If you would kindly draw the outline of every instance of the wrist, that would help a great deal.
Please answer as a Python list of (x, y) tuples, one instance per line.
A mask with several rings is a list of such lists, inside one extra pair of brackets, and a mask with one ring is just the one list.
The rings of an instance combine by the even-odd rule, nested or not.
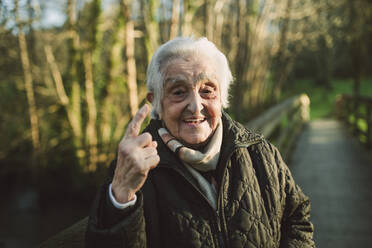
[(110, 184), (109, 187), (109, 197), (112, 204), (115, 208), (122, 210), (135, 205), (137, 200), (137, 197), (135, 193), (134, 198), (133, 200), (126, 203), (121, 203), (117, 201), (113, 195), (112, 184)]
[(119, 190), (114, 186), (116, 185), (112, 184), (112, 192), (113, 196), (117, 202), (122, 204), (127, 203), (134, 200), (135, 198), (135, 192), (124, 191), (119, 189)]

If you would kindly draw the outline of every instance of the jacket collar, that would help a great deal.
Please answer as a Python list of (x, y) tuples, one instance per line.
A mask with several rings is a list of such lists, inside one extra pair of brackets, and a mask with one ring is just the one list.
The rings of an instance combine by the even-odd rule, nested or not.
[(254, 133), (245, 128), (242, 124), (231, 119), (231, 118), (228, 114), (223, 111), (222, 113), (223, 131), (223, 139), (225, 145), (231, 144), (234, 148), (239, 147), (247, 147), (253, 144), (259, 143), (263, 140), (263, 136), (260, 134)]

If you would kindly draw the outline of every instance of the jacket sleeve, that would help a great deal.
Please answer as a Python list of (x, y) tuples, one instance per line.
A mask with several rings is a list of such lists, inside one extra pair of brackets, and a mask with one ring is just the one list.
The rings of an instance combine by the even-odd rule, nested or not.
[(99, 247), (118, 247), (122, 248), (129, 247), (146, 247), (146, 243), (145, 220), (143, 210), (143, 197), (142, 193), (137, 193), (137, 201), (135, 205), (124, 210), (120, 210), (115, 208), (110, 201), (108, 195), (108, 186), (105, 184), (100, 190), (93, 204), (89, 218), (86, 236), (86, 248)]
[(141, 191), (137, 193), (137, 200), (135, 205), (122, 210), (115, 208), (109, 198), (108, 187), (112, 180), (113, 172), (116, 165), (115, 161), (111, 164), (110, 171), (110, 175), (107, 181), (99, 190), (92, 206), (87, 227), (85, 245), (87, 248), (100, 247), (118, 247), (122, 248), (131, 247), (146, 247), (146, 232), (144, 212), (144, 202), (143, 195)]
[(281, 231), (281, 242), (280, 247), (283, 248), (299, 248), (297, 247), (306, 248), (315, 247), (315, 244), (313, 240), (313, 234), (314, 230), (313, 225), (310, 220), (310, 199), (304, 194), (300, 188), (295, 182), (288, 167), (283, 160), (277, 148), (273, 147), (273, 149), (275, 160), (284, 178), (285, 206), (282, 220)]

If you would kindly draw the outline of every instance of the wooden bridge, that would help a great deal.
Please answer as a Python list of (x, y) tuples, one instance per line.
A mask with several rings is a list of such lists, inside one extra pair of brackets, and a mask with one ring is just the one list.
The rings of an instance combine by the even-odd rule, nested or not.
[[(371, 151), (367, 147), (371, 148), (372, 130), (372, 99), (365, 97), (340, 96), (336, 104), (336, 114), (343, 122), (335, 119), (317, 120), (307, 123), (296, 140), (296, 145), (291, 157), (289, 166), (296, 181), (310, 198), (312, 205), (311, 219), (315, 228), (314, 238), (318, 247), (333, 247), (342, 248), (351, 247), (355, 248), (362, 247), (370, 247), (372, 243), (372, 158)], [(308, 102), (302, 95), (299, 102), (301, 107), (294, 107), (296, 104), (291, 104), (291, 109), (301, 109), (302, 118), (290, 117), (291, 123), (296, 123), (291, 119), (306, 121), (307, 106)], [(280, 150), (284, 150), (280, 143), (276, 142)], [(290, 113), (296, 113), (296, 111), (286, 111)], [(364, 141), (364, 145), (360, 144), (360, 140)], [(295, 129), (291, 128), (293, 134)], [(268, 126), (264, 123), (263, 127)], [(358, 141), (355, 137), (359, 137)]]
[(343, 124), (335, 120), (317, 120), (309, 123), (300, 136), (290, 166), (294, 178), (311, 200), (311, 218), (315, 228), (314, 236), (317, 247), (329, 247), (342, 248), (351, 247), (355, 248), (362, 247), (370, 247), (372, 243), (372, 160), (364, 147), (348, 132)]
[[(290, 166), (293, 175), (296, 181), (310, 198), (312, 203), (312, 215), (311, 219), (315, 227), (315, 232), (314, 236), (317, 247), (335, 247), (339, 248), (348, 247), (358, 248), (372, 246), (372, 157), (366, 148), (347, 130), (346, 126), (335, 119), (308, 121), (309, 99), (305, 96), (299, 96), (286, 101), (280, 105), (276, 106), (257, 119), (247, 124), (251, 128), (259, 130), (269, 136), (273, 136), (277, 144), (286, 156), (294, 143), (296, 144), (291, 157)], [(40, 247), (83, 247), (83, 234), (86, 223), (86, 219), (43, 243)], [(286, 128), (278, 132), (281, 123), (289, 121), (292, 125), (290, 129)], [(300, 134), (298, 130), (303, 130)]]

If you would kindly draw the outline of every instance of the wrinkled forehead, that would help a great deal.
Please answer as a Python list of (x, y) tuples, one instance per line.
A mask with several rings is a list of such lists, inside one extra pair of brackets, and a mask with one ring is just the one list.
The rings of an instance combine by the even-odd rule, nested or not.
[(186, 57), (180, 56), (175, 56), (170, 58), (162, 63), (160, 67), (163, 78), (163, 84), (165, 84), (177, 81), (191, 81), (195, 82), (199, 81), (210, 80), (219, 83), (218, 77), (216, 71), (217, 68), (214, 61), (209, 58), (205, 56), (194, 56), (190, 55)]

